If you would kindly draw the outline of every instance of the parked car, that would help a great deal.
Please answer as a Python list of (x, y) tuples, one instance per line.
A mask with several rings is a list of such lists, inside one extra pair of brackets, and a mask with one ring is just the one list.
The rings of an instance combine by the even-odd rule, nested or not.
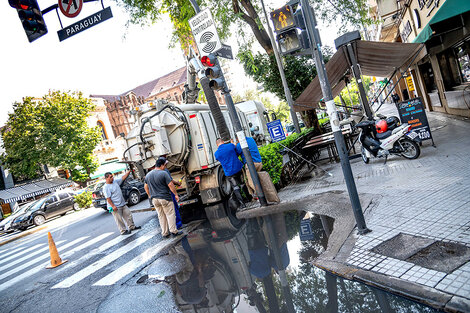
[(43, 224), (48, 220), (56, 216), (65, 215), (68, 211), (75, 210), (79, 210), (79, 206), (74, 200), (74, 193), (70, 190), (60, 190), (48, 196), (38, 200), (26, 209), (24, 213), (16, 217), (12, 223), (12, 229), (26, 230), (29, 226), (34, 225), (38, 226)]
[[(147, 197), (144, 187), (144, 183), (137, 179), (128, 178), (122, 183), (121, 188), (122, 193), (124, 198), (130, 206), (138, 204), (144, 197)], [(93, 203), (94, 207), (101, 208), (107, 211), (108, 209), (107, 202), (104, 196), (103, 192), (103, 188), (106, 182), (104, 181), (97, 183), (92, 195), (93, 197)]]
[[(293, 123), (288, 123), (290, 124), (286, 124), (285, 129), (286, 133), (286, 137), (294, 133), (295, 133), (295, 127)], [(305, 127), (305, 125), (303, 121), (299, 121), (299, 126), (301, 129)]]
[(15, 230), (11, 228), (11, 225), (14, 219), (25, 212), (34, 202), (29, 202), (29, 203), (19, 206), (17, 210), (15, 211), (9, 216), (0, 222), (0, 231), (8, 233), (13, 231)]

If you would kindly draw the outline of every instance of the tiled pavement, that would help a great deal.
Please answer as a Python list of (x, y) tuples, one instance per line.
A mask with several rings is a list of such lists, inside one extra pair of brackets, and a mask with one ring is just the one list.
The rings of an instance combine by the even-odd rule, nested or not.
[[(349, 265), (398, 278), (463, 297), (470, 301), (470, 261), (450, 273), (441, 272), (419, 266), (409, 262), (374, 253), (371, 249), (400, 233), (418, 236), (439, 241), (460, 243), (470, 248), (470, 121), (446, 116), (438, 113), (428, 113), (436, 148), (432, 147), (429, 141), (423, 144), (421, 156), (416, 160), (408, 160), (395, 156), (390, 157), (387, 163), (383, 165), (383, 159), (372, 159), (370, 164), (365, 165), (359, 158), (350, 162), (355, 176), (358, 192), (365, 192), (380, 195), (381, 200), (365, 214), (366, 224), (373, 232), (360, 236), (354, 234), (356, 241), (353, 249), (346, 261)], [(334, 175), (326, 179), (323, 185), (317, 185), (321, 188), (345, 188), (340, 165), (331, 165), (325, 168)], [(388, 110), (393, 111), (393, 107), (389, 105)]]

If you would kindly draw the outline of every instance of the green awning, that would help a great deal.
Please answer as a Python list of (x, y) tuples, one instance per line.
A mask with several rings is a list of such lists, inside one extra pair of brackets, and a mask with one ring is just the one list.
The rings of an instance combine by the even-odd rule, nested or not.
[(465, 1), (459, 0), (446, 0), (441, 6), (429, 22), (418, 35), (413, 41), (413, 43), (423, 43), (427, 41), (431, 37), (432, 33), (431, 25), (437, 23), (466, 12), (470, 11), (470, 1), (466, 0)]
[(116, 161), (117, 162), (104, 163), (98, 167), (98, 169), (92, 174), (91, 175), (91, 179), (95, 179), (103, 176), (107, 172), (115, 173), (126, 170), (126, 165), (127, 164)]

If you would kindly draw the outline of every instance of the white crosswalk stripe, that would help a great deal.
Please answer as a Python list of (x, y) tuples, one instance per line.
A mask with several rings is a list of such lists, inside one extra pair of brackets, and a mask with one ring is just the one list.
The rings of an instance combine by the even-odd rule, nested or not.
[(162, 241), (157, 244), (149, 248), (142, 253), (137, 257), (128, 262), (119, 268), (98, 281), (93, 285), (98, 286), (103, 286), (110, 285), (114, 284), (124, 277), (140, 267), (145, 265), (167, 245), (168, 242)]
[(117, 259), (127, 253), (146, 242), (160, 232), (160, 231), (156, 229), (139, 237), (122, 247), (108, 254), (102, 258), (72, 275), (52, 287), (52, 289), (61, 288), (66, 288), (70, 287), (84, 279)]
[[(0, 285), (0, 292), (14, 285), (20, 281), (33, 275), (45, 269), (45, 267), (50, 263), (44, 263), (32, 268), (27, 271), (15, 276), (15, 277)], [(64, 259), (71, 256), (75, 253), (84, 249), (100, 241), (112, 234), (113, 233), (105, 233), (101, 235), (90, 240), (83, 244), (63, 253), (61, 258)]]
[[(40, 244), (27, 249), (20, 252), (16, 254), (12, 255), (4, 260), (0, 261), (0, 264), (10, 261), (6, 266), (4, 266), (0, 267), (0, 269), (3, 269), (11, 267), (24, 261), (28, 259), (49, 249), (49, 247), (48, 246), (40, 248), (39, 247), (44, 245), (45, 244)], [(34, 251), (22, 257), (18, 257), (28, 252), (32, 251), (33, 249)], [(61, 241), (57, 243), (60, 243), (64, 241)]]
[[(10, 270), (4, 273), (0, 274), (0, 280), (1, 280), (11, 275), (21, 271), (22, 270), (26, 269), (42, 260), (46, 259), (50, 257), (50, 253), (46, 253), (42, 255), (35, 258), (30, 261), (13, 268)], [(57, 247), (58, 251), (64, 250), (76, 244), (81, 241), (82, 241), (89, 237), (88, 236), (82, 237), (81, 237), (69, 243), (62, 245), (58, 244)], [(61, 241), (61, 243), (63, 242), (65, 241)], [(0, 271), (2, 270), (0, 267)]]
[[(40, 246), (45, 245), (43, 244), (38, 244), (36, 245), (31, 247), (23, 250), (23, 248), (22, 247), (11, 251), (10, 252), (0, 256), (0, 264), (2, 264), (7, 261), (12, 259), (12, 257), (17, 257), (28, 252), (38, 248)], [(19, 251), (20, 252), (12, 256), (11, 255)]]

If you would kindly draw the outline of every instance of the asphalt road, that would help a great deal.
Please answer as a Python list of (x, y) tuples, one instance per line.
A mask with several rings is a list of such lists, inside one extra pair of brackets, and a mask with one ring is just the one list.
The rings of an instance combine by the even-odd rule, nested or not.
[[(44, 228), (30, 229), (30, 234), (8, 242), (17, 235), (0, 237), (0, 312), (94, 312), (99, 304), (114, 286), (123, 283), (133, 277), (141, 268), (157, 258), (161, 251), (158, 245), (162, 240), (155, 212), (141, 212), (133, 214), (135, 224), (143, 226), (142, 229), (125, 236), (120, 235), (112, 215), (101, 209), (90, 208), (82, 211), (69, 213), (65, 216), (46, 223)], [(62, 259), (68, 262), (54, 269), (45, 269), (50, 263), (47, 232), (51, 233)], [(148, 200), (144, 200), (130, 210), (138, 210), (148, 207)]]

